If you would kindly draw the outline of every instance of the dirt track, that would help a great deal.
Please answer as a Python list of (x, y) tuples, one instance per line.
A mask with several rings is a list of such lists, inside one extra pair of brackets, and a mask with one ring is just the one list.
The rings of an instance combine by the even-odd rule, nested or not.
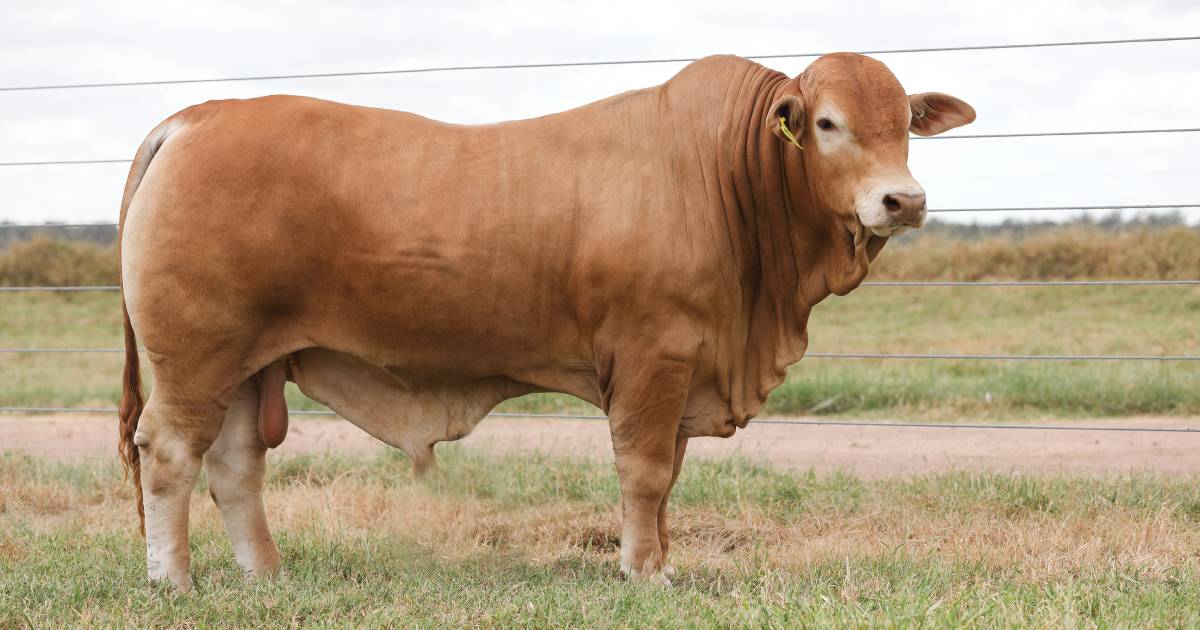
[[(869, 477), (963, 469), (1005, 471), (1115, 473), (1150, 470), (1169, 473), (1200, 472), (1200, 434), (1033, 430), (949, 429), (752, 425), (729, 439), (710, 438), (691, 440), (688, 457), (711, 457), (737, 453), (791, 469), (843, 470)], [(67, 459), (116, 456), (115, 419), (99, 416), (0, 416), (0, 450), (17, 450), (40, 456)], [(610, 443), (605, 422), (507, 418), (487, 420), (463, 442), (472, 447), (494, 451), (532, 450), (610, 458)], [(276, 453), (339, 453), (370, 454), (386, 447), (346, 421), (295, 418), (287, 440)], [(1136, 418), (1116, 420), (1057, 421), (1053, 424), (1086, 424), (1094, 426), (1200, 427), (1200, 418)]]

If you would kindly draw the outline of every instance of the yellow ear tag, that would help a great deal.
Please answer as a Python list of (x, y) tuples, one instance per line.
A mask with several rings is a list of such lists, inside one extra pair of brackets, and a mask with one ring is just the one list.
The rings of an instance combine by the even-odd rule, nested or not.
[(781, 116), (779, 119), (780, 121), (780, 128), (785, 137), (798, 148), (803, 151), (803, 148), (786, 124), (786, 117)]

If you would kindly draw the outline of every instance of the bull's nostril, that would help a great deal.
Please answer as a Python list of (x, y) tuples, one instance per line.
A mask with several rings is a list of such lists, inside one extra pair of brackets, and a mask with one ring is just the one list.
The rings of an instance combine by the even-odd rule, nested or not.
[(889, 194), (884, 196), (883, 203), (887, 210), (893, 213), (898, 212), (902, 209), (902, 204), (893, 195)]

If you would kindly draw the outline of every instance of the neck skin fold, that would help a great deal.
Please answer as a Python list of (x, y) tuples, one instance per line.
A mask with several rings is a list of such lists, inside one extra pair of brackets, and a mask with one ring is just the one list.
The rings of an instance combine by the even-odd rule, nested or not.
[[(724, 223), (738, 276), (741, 316), (745, 328), (733, 331), (743, 346), (740, 352), (735, 349), (728, 391), (735, 422), (742, 427), (759, 410), (768, 393), (785, 379), (787, 367), (801, 359), (807, 347), (807, 322), (812, 307), (831, 294), (843, 295), (858, 286), (868, 271), (869, 261), (885, 239), (873, 239), (857, 221), (849, 227), (831, 211), (816, 206), (804, 162), (814, 157), (781, 140), (766, 126), (769, 108), (781, 95), (790, 94), (802, 97), (799, 81), (753, 63), (732, 77), (716, 141), (715, 177), (721, 179), (719, 217)], [(807, 134), (795, 129), (802, 145)]]

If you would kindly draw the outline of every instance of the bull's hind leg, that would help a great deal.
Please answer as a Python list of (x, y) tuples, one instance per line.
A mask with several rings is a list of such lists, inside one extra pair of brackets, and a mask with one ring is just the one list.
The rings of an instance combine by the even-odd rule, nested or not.
[(192, 586), (188, 537), (189, 500), (199, 471), (202, 455), (215, 440), (220, 429), (224, 409), (212, 402), (186, 403), (168, 393), (168, 388), (160, 382), (153, 392), (140, 418), (134, 441), (139, 449), (141, 465), (141, 481), (144, 503), (148, 574), (151, 580), (169, 580), (181, 590), (190, 590)]
[(260, 390), (258, 380), (251, 378), (244, 382), (236, 391), (228, 409), (219, 436), (204, 456), (205, 467), (212, 496), (219, 509), (239, 565), (247, 573), (254, 576), (272, 575), (278, 572), (280, 565), (280, 555), (268, 528), (263, 499), (266, 445), (261, 438), (258, 428)]

